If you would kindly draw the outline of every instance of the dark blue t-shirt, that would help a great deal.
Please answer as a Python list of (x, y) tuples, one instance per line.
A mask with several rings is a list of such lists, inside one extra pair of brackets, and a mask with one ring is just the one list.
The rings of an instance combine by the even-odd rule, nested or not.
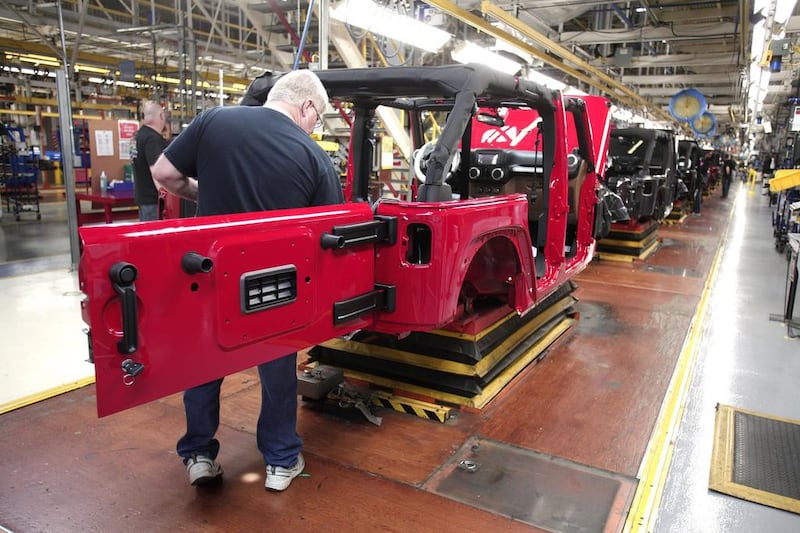
[(169, 145), (163, 154), (182, 174), (198, 178), (198, 216), (237, 213), (336, 204), (344, 201), (339, 179), (330, 159), (316, 142), (286, 115), (264, 107), (234, 106), (212, 108), (197, 116), (185, 130)]
[(135, 198), (136, 205), (152, 205), (158, 203), (158, 193), (151, 174), (150, 168), (157, 160), (168, 143), (163, 136), (151, 127), (143, 125), (136, 134), (131, 156), (133, 164), (135, 178), (134, 182)]

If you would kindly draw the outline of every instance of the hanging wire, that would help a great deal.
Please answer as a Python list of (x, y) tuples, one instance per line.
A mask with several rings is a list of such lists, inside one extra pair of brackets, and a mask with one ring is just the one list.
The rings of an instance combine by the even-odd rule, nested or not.
[(314, 0), (310, 0), (306, 18), (297, 53), (293, 66), (293, 70), (297, 70), (299, 63), (300, 59), (302, 56), (309, 29), (311, 19), (313, 12)]

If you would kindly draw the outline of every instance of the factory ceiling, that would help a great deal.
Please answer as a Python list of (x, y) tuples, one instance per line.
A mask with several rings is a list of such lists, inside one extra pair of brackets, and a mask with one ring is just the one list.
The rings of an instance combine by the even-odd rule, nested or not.
[[(798, 39), (800, 17), (793, 12), (784, 23), (774, 19), (775, 0), (723, 0), (719, 1), (641, 0), (626, 2), (567, 0), (524, 0), (484, 2), (477, 0), (428, 0), (424, 2), (380, 2), (427, 21), (458, 38), (495, 48), (510, 35), (525, 53), (526, 66), (584, 91), (609, 96), (617, 105), (646, 113), (652, 119), (668, 120), (671, 98), (684, 89), (694, 89), (703, 95), (722, 132), (756, 122), (746, 105), (758, 82), (751, 71), (753, 27), (761, 20), (777, 35), (783, 29), (783, 49), (757, 60), (767, 72), (770, 59), (783, 59), (780, 67), (773, 66), (760, 112), (776, 124), (787, 121), (792, 108), (789, 98), (798, 96)], [(240, 88), (263, 69), (287, 70), (293, 67), (309, 6), (309, 0), (80, 0), (55, 2), (0, 0), (0, 61), (5, 65), (36, 56), (61, 58), (66, 47), (69, 63), (109, 69), (111, 79), (120, 76), (122, 65), (131, 65), (144, 82), (157, 75), (217, 83), (222, 76), (225, 84)], [(327, 17), (340, 2), (315, 1), (301, 62), (321, 61), (329, 67), (397, 64), (399, 54), (386, 55), (386, 42)], [(410, 53), (403, 61), (425, 64), (452, 63), (446, 47), (437, 53)], [(330, 47), (318, 47), (319, 20), (329, 20)], [(43, 61), (37, 68), (59, 68)], [(777, 38), (764, 43), (767, 50)], [(767, 7), (753, 13), (761, 3)]]

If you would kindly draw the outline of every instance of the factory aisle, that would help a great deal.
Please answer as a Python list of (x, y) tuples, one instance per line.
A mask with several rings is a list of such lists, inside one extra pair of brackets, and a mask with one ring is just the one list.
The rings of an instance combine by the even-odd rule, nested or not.
[(0, 370), (0, 413), (91, 382), (94, 374), (93, 366), (87, 362), (87, 350), (76, 350), (75, 346), (86, 346), (86, 336), (82, 331), (85, 326), (80, 315), (81, 294), (78, 287), (77, 272), (70, 272), (69, 239), (66, 204), (57, 194), (45, 194), (40, 205), (42, 220), (38, 222), (32, 214), (23, 212), (19, 223), (7, 212), (0, 220), (0, 333), (0, 351), (3, 355)]
[(735, 203), (711, 293), (698, 349), (698, 356), (691, 386), (655, 528), (656, 532), (704, 533), (709, 532), (742, 533), (760, 532), (785, 533), (800, 531), (800, 516), (708, 490), (716, 405), (722, 404), (800, 421), (800, 403), (797, 392), (800, 381), (800, 338), (789, 338), (784, 323), (769, 320), (770, 314), (783, 314), (787, 259), (775, 250), (768, 199), (749, 187), (736, 183), (732, 187)]

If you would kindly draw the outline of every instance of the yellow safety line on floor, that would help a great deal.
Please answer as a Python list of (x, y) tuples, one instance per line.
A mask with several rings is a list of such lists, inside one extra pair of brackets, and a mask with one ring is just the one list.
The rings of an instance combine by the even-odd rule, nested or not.
[(94, 383), (96, 378), (93, 376), (55, 387), (33, 394), (0, 405), (0, 415), (59, 395), (70, 391), (75, 390)]
[(735, 199), (729, 214), (727, 225), (714, 259), (699, 302), (664, 399), (638, 474), (639, 481), (624, 528), (622, 532), (651, 532), (654, 526), (672, 458), (674, 451), (676, 434), (683, 416), (696, 360), (699, 341), (701, 336), (711, 290), (716, 279), (728, 232), (735, 208)]

